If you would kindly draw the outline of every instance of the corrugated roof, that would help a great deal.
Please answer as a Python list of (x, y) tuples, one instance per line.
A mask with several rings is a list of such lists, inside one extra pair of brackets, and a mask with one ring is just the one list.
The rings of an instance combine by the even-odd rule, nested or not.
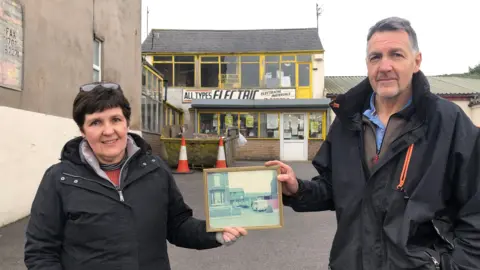
[(142, 45), (142, 52), (171, 53), (225, 53), (274, 52), (307, 51), (323, 51), (323, 47), (316, 28), (303, 28), (301, 29), (272, 29), (250, 30), (173, 30), (153, 29), (144, 41)]
[[(440, 95), (471, 95), (480, 93), (480, 79), (456, 77), (426, 76), (430, 84), (431, 92)], [(335, 96), (344, 93), (352, 88), (366, 78), (366, 76), (325, 76), (325, 92), (327, 96)]]

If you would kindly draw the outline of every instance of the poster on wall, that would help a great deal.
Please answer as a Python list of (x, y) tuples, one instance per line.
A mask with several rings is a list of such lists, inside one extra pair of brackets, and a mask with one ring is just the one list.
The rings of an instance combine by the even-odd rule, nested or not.
[(278, 115), (276, 114), (267, 114), (267, 129), (277, 129), (278, 127)]
[(22, 89), (23, 71), (23, 11), (21, 4), (16, 0), (0, 0), (0, 43), (2, 51), (0, 55), (0, 86), (13, 89), (20, 90)]
[(254, 117), (251, 115), (247, 115), (246, 118), (246, 127), (249, 128), (253, 128), (254, 126)]
[(225, 126), (228, 127), (232, 127), (233, 125), (233, 116), (229, 114), (228, 113), (225, 117)]
[(191, 89), (183, 89), (182, 96), (182, 103), (191, 103), (195, 99), (212, 99), (249, 100), (256, 100), (279, 99), (296, 99), (296, 92), (295, 88), (284, 88), (280, 89), (203, 89), (199, 90)]

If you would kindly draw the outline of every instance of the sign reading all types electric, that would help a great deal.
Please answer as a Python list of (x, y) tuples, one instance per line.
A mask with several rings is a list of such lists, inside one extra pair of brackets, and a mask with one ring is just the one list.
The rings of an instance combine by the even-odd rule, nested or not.
[(286, 89), (215, 89), (197, 90), (183, 89), (182, 97), (183, 99), (183, 103), (189, 103), (195, 99), (226, 99), (249, 100), (254, 100), (277, 99), (295, 99), (295, 89)]

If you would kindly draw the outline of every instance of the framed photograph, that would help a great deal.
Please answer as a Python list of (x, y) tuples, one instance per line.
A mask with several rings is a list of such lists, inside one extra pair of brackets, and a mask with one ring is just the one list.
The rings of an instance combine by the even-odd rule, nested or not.
[(203, 170), (204, 180), (205, 211), (207, 227), (208, 232), (222, 231), (224, 227), (242, 227), (248, 230), (257, 229), (266, 229), (279, 228), (283, 227), (283, 209), (281, 185), (278, 184), (277, 177), (281, 169), (277, 166), (268, 167), (262, 166), (253, 166), (250, 167), (212, 168)]

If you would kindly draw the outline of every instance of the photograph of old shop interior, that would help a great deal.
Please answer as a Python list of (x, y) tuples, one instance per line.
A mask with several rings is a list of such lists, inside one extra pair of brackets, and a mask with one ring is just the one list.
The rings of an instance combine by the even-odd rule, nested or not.
[(192, 133), (214, 136), (224, 135), (228, 126), (237, 126), (248, 142), (244, 147), (240, 147), (237, 152), (237, 160), (262, 160), (271, 159), (294, 160), (309, 160), (314, 157), (326, 135), (327, 124), (327, 112), (329, 99), (323, 98), (324, 78), (323, 48), (316, 28), (306, 29), (247, 30), (165, 30), (153, 29), (142, 44), (143, 56), (168, 79), (168, 102), (186, 111), (184, 122)]

